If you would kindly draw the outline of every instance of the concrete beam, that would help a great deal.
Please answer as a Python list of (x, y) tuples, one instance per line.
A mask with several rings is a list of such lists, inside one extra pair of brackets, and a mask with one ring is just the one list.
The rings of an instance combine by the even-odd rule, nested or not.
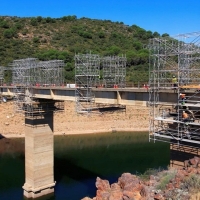
[[(149, 101), (149, 94), (147, 90), (143, 88), (139, 89), (135, 88), (94, 88), (92, 89), (95, 95), (95, 103), (114, 104), (127, 105), (131, 105), (146, 106), (148, 101)], [(75, 89), (77, 88), (55, 87), (35, 87), (35, 86), (30, 89), (33, 94), (34, 98), (45, 99), (49, 99), (67, 101), (75, 101)], [(177, 97), (178, 99), (177, 93), (172, 93), (174, 92), (170, 90), (160, 91), (159, 98), (160, 102), (177, 102)], [(0, 86), (2, 93), (2, 95), (13, 95), (13, 86)]]

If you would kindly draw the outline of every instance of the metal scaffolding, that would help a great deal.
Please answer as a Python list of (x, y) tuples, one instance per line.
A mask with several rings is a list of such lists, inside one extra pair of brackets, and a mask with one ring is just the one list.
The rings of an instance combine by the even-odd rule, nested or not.
[[(150, 54), (149, 77), (149, 114), (150, 124), (149, 139), (155, 141), (157, 140), (171, 143), (182, 144), (190, 146), (200, 145), (200, 114), (199, 110), (200, 106), (200, 38), (200, 32), (196, 32), (194, 33), (184, 34), (178, 35), (173, 38), (155, 38), (150, 40), (149, 45)], [(175, 100), (164, 100), (160, 98), (161, 94), (166, 92), (175, 94)]]
[(55, 101), (51, 101), (49, 100), (44, 102), (34, 97), (34, 86), (42, 85), (43, 86), (51, 85), (56, 86), (60, 86), (63, 82), (63, 73), (64, 61), (59, 60), (55, 60), (40, 62), (35, 58), (26, 58), (28, 59), (14, 60), (11, 65), (12, 67), (12, 83), (14, 87), (14, 93), (15, 111), (18, 112), (25, 113), (25, 117), (34, 117), (43, 116), (47, 112), (51, 110), (56, 110), (56, 108), (63, 108), (63, 102), (58, 102), (54, 105)]
[(4, 82), (4, 67), (2, 66), (0, 66), (0, 86), (2, 86)]
[(32, 100), (32, 92), (27, 88), (30, 88), (30, 86), (34, 85), (35, 81), (35, 72), (37, 65), (38, 60), (35, 58), (28, 58), (26, 59), (14, 60), (12, 64), (11, 63), (12, 69), (12, 82), (15, 87), (14, 86), (14, 91), (13, 91), (15, 95), (14, 94), (15, 102), (15, 110), (16, 112), (20, 112), (23, 111), (25, 103), (31, 104)]
[(104, 84), (106, 88), (111, 88), (116, 87), (123, 88), (125, 87), (126, 69), (126, 61), (127, 61), (126, 57), (112, 56), (107, 56), (109, 57), (104, 57), (102, 58), (103, 74), (103, 84)]
[[(2, 86), (4, 81), (4, 67), (0, 66), (0, 86)], [(2, 90), (0, 87), (0, 103), (1, 103), (3, 98), (2, 95)]]
[[(87, 113), (92, 111), (97, 107), (95, 103), (95, 97), (92, 88), (104, 87), (109, 88), (125, 88), (126, 68), (126, 57), (112, 56), (105, 57), (101, 58), (99, 55), (93, 54), (76, 54), (75, 57), (75, 78), (76, 90), (75, 94), (76, 104), (76, 111), (79, 113)], [(103, 84), (100, 79), (101, 77), (101, 68), (102, 70)]]
[(12, 64), (12, 81), (14, 85), (27, 86), (33, 85), (35, 82), (35, 70), (37, 66), (37, 62), (38, 62), (36, 58), (28, 58), (26, 59), (14, 60)]
[(100, 70), (100, 59), (99, 55), (93, 54), (79, 54), (75, 55), (75, 82), (76, 88), (75, 92), (76, 110), (79, 113), (86, 113), (90, 112), (94, 109), (95, 105), (95, 97), (92, 88), (97, 86), (98, 84), (99, 86)]
[(64, 74), (63, 76), (64, 70), (63, 72), (64, 66), (64, 61), (62, 60), (52, 60), (48, 61), (40, 61), (38, 64), (38, 66), (36, 72), (37, 76), (36, 83), (41, 85), (48, 86), (60, 86), (64, 84)]

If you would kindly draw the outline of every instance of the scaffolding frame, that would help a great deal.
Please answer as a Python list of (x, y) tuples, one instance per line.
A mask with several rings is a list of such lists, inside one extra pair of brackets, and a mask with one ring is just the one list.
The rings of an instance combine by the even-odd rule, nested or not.
[[(4, 67), (2, 66), (0, 66), (0, 86), (2, 86), (4, 81)], [(0, 104), (2, 100), (2, 90), (0, 87)]]
[(89, 53), (91, 54), (76, 54), (74, 60), (75, 58), (75, 82), (76, 88), (75, 92), (76, 112), (79, 113), (88, 113), (92, 111), (95, 107), (95, 96), (93, 91), (92, 88), (97, 86), (98, 84), (99, 86), (100, 70), (100, 59), (99, 55)]
[(103, 74), (103, 84), (104, 84), (106, 88), (111, 88), (116, 87), (123, 88), (125, 87), (126, 71), (126, 61), (127, 61), (126, 57), (122, 56), (121, 57), (117, 56), (108, 56), (102, 58)]
[(30, 90), (30, 86), (33, 86), (35, 83), (36, 75), (35, 77), (35, 72), (37, 65), (38, 60), (35, 58), (25, 58), (27, 59), (14, 60), (12, 64), (11, 63), (12, 69), (12, 82), (14, 86), (14, 100), (15, 104), (14, 108), (16, 112), (22, 112), (24, 109), (25, 104), (32, 104), (33, 93)]
[[(178, 144), (178, 145), (195, 146), (200, 144), (200, 112), (199, 114), (200, 101), (200, 32), (194, 32), (196, 33), (182, 34), (178, 35), (173, 38), (156, 38), (150, 39), (149, 44), (150, 55), (149, 60), (149, 127), (149, 140), (166, 142)], [(173, 102), (161, 102), (160, 98), (161, 92), (171, 92), (177, 94), (177, 101)], [(190, 117), (186, 122), (182, 116), (184, 110)], [(182, 100), (179, 95), (183, 92), (186, 96), (186, 100)], [(172, 79), (174, 75), (178, 81), (173, 86)], [(191, 117), (191, 112), (193, 113), (193, 117)]]
[(2, 66), (0, 66), (0, 86), (2, 86), (4, 82), (4, 67)]
[(25, 118), (36, 118), (44, 116), (47, 112), (53, 111), (60, 110), (64, 108), (64, 103), (61, 101), (58, 102), (49, 100), (44, 103), (43, 101), (34, 97), (34, 91), (33, 86), (40, 84), (44, 86), (50, 85), (56, 86), (56, 85), (60, 86), (64, 82), (63, 73), (64, 65), (64, 61), (60, 60), (55, 60), (39, 62), (37, 58), (25, 58), (27, 59), (14, 60), (11, 65), (12, 67), (12, 83), (14, 87), (14, 106), (15, 112), (19, 112), (25, 114)]
[[(87, 53), (89, 54), (76, 54), (74, 58), (75, 60), (75, 82), (76, 88), (75, 92), (76, 112), (79, 113), (88, 113), (94, 111), (97, 107), (95, 101), (95, 96), (92, 88), (102, 87), (109, 88), (125, 88), (126, 70), (126, 62), (127, 60), (125, 56), (113, 56), (101, 57), (96, 54)], [(102, 69), (103, 83), (101, 83), (101, 71)]]
[(64, 61), (62, 60), (51, 60), (49, 61), (40, 61), (38, 64), (38, 66), (36, 72), (37, 76), (36, 83), (41, 85), (48, 86), (62, 86), (64, 83)]

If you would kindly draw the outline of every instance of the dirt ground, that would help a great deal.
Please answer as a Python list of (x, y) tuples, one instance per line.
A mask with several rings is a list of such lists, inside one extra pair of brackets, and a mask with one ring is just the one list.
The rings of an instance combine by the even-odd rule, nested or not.
[[(103, 132), (126, 131), (148, 131), (148, 108), (143, 106), (126, 106), (126, 109), (122, 111), (113, 111), (91, 114), (77, 114), (75, 111), (75, 102), (69, 101), (65, 101), (65, 108), (63, 112), (59, 111), (54, 114), (54, 134), (72, 134), (95, 133)], [(24, 117), (22, 114), (14, 112), (13, 102), (9, 102), (5, 103), (0, 103), (0, 134), (6, 137), (24, 137), (24, 130), (25, 128)]]

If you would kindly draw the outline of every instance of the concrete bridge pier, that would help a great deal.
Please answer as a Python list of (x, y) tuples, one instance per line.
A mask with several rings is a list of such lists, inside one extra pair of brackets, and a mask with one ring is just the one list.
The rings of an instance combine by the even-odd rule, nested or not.
[(24, 196), (28, 198), (35, 198), (49, 194), (54, 192), (55, 181), (54, 180), (54, 148), (53, 125), (53, 111), (42, 115), (43, 116), (31, 117), (25, 117), (25, 123), (26, 127), (25, 128), (25, 183), (22, 188), (24, 189)]

